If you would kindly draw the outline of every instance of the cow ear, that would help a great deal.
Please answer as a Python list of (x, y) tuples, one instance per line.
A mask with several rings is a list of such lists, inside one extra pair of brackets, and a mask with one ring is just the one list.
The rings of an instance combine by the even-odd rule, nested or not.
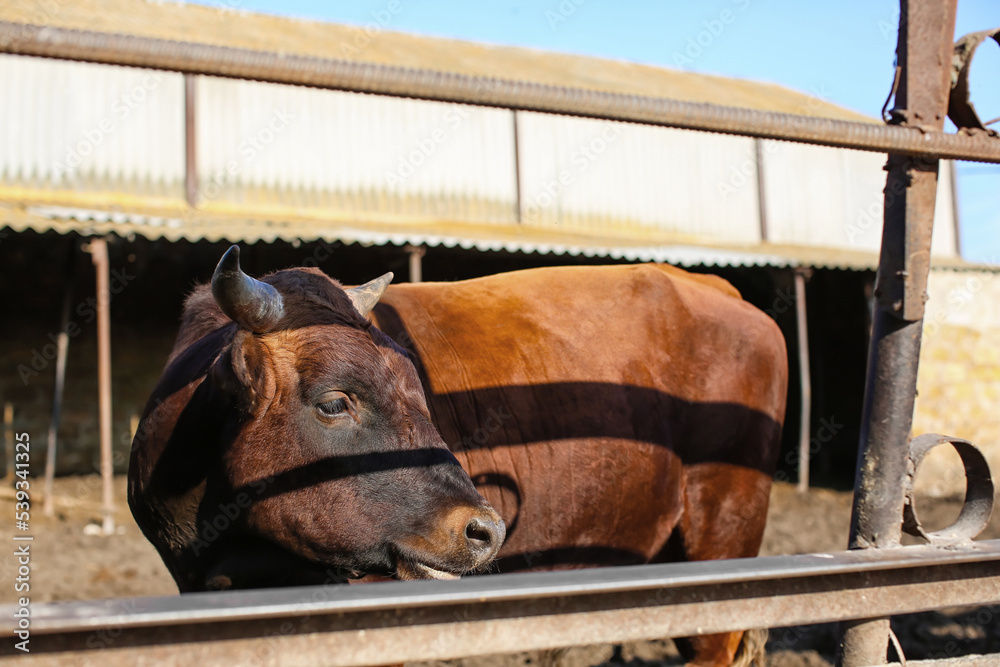
[(231, 343), (215, 363), (211, 370), (211, 378), (214, 385), (233, 400), (243, 410), (249, 414), (257, 414), (269, 404), (275, 393), (274, 373), (270, 358), (264, 345), (253, 333), (242, 329), (237, 331)]

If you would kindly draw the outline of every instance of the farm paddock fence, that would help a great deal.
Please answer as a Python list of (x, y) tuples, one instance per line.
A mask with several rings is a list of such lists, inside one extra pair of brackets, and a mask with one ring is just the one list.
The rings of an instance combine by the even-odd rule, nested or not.
[[(943, 606), (992, 604), (1000, 600), (1000, 540), (989, 540), (946, 552), (930, 545), (789, 556), (476, 577), (453, 582), (391, 582), (363, 585), (205, 593), (171, 597), (97, 600), (40, 605), (32, 611), (32, 631), (38, 643), (29, 656), (16, 658), (21, 665), (83, 664), (89, 658), (102, 666), (232, 664), (363, 666), (418, 660), (443, 660), (473, 655), (556, 648), (569, 645), (628, 641), (740, 630), (750, 622), (761, 627), (825, 622), (862, 616), (917, 612)], [(9, 643), (0, 648), (0, 656), (15, 653)], [(10, 631), (10, 614), (4, 614), (3, 626)]]
[[(952, 443), (965, 458), (968, 483), (962, 526), (927, 536), (928, 546), (899, 547), (902, 529), (923, 533), (906, 492), (928, 440), (909, 440), (929, 261), (938, 160), (946, 158), (1000, 163), (1000, 139), (976, 124), (962, 81), (978, 37), (952, 44), (957, 0), (901, 0), (897, 73), (888, 125), (880, 126), (470, 76), (0, 22), (0, 52), (152, 68), (387, 95), (592, 117), (889, 153), (884, 223), (849, 552), (538, 574), (503, 575), (452, 582), (412, 582), (350, 587), (229, 592), (176, 597), (43, 604), (31, 609), (31, 631), (46, 641), (23, 660), (46, 665), (91, 659), (102, 664), (192, 664), (257, 660), (261, 664), (366, 665), (625, 640), (838, 620), (847, 621), (840, 662), (846, 667), (886, 664), (889, 615), (955, 606), (1000, 603), (1000, 541), (972, 542), (980, 518), (992, 510), (993, 486), (989, 471), (976, 466), (971, 443), (931, 435), (935, 445)], [(1000, 665), (1000, 656), (971, 656), (907, 664)], [(19, 622), (10, 607), (0, 612), (0, 629), (13, 635)], [(961, 130), (956, 135), (942, 132), (946, 113)], [(13, 646), (3, 645), (0, 656), (14, 655)]]

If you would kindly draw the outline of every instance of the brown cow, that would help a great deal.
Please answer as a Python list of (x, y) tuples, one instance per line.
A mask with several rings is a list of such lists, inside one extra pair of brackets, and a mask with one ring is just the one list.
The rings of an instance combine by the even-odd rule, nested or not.
[[(545, 569), (751, 556), (759, 549), (784, 409), (786, 366), (783, 338), (771, 320), (749, 305), (724, 281), (660, 265), (530, 270), (459, 283), (391, 286), (372, 315), (377, 327), (366, 327), (345, 304), (340, 287), (314, 270), (287, 270), (262, 279), (282, 295), (285, 315), (259, 332), (254, 316), (267, 318), (266, 299), (238, 299), (245, 313), (236, 316), (201, 287), (188, 301), (177, 347), (149, 406), (130, 469), (130, 505), (184, 591), (216, 586), (260, 586), (323, 581), (331, 564), (355, 576), (370, 572), (404, 576), (439, 576), (482, 568), (487, 550), (496, 552), (503, 525), (460, 478), (426, 423), (431, 419), (480, 490), (510, 527), (498, 563), (501, 570)], [(379, 404), (393, 422), (392, 397), (404, 402), (403, 414), (416, 415), (431, 443), (418, 451), (435, 453), (414, 469), (415, 460), (382, 443), (373, 456), (356, 457), (344, 451), (314, 454), (309, 431), (300, 422), (314, 425), (321, 395), (285, 395), (284, 383), (308, 383), (328, 367), (357, 364), (355, 344), (395, 373), (374, 373), (366, 391), (387, 397)], [(730, 665), (742, 632), (680, 641), (682, 652), (697, 664)], [(400, 535), (453, 535), (446, 556), (398, 559)], [(387, 498), (355, 497), (348, 489), (370, 465), (385, 482), (378, 487), (405, 484)], [(461, 522), (438, 510), (431, 514), (451, 528), (430, 527), (421, 514), (459, 497)], [(378, 329), (391, 334), (416, 360), (419, 376)], [(420, 476), (426, 471), (450, 475), (446, 493)], [(317, 506), (348, 525), (317, 520)], [(280, 524), (304, 527), (291, 536)], [(210, 415), (238, 407), (223, 420)], [(363, 506), (374, 498), (379, 512)], [(257, 407), (262, 400), (280, 410)], [(416, 384), (422, 382), (427, 408)]]
[[(372, 312), (376, 325), (412, 353), (421, 376), (433, 421), (479, 489), (506, 521), (509, 532), (498, 561), (502, 571), (568, 568), (756, 556), (760, 547), (785, 408), (787, 365), (783, 337), (772, 320), (746, 302), (721, 278), (694, 275), (666, 265), (541, 268), (460, 282), (392, 285)], [(697, 664), (730, 665), (742, 632), (680, 640), (681, 651)]]
[(210, 288), (198, 287), (187, 301), (176, 346), (147, 406), (133, 445), (129, 471), (129, 505), (140, 528), (157, 548), (181, 591), (305, 584), (380, 574), (404, 578), (451, 578), (481, 568), (492, 560), (504, 538), (505, 525), (473, 486), (432, 425), (416, 370), (403, 352), (365, 318), (392, 275), (347, 292), (317, 269), (282, 271), (257, 282), (239, 270), (239, 248), (234, 246), (220, 261)]

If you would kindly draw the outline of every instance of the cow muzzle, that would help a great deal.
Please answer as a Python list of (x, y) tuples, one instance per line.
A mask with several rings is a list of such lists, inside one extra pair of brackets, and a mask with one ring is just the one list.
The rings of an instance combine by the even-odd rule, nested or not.
[(397, 578), (406, 580), (413, 579), (457, 579), (463, 574), (482, 570), (496, 557), (506, 536), (506, 526), (497, 512), (490, 507), (457, 507), (446, 514), (431, 534), (404, 543), (406, 555), (397, 562)]

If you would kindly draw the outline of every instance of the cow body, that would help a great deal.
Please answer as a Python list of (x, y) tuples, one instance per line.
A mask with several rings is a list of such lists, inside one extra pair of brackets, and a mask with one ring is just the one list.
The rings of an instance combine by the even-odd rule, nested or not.
[[(665, 266), (574, 267), (531, 270), (454, 283), (390, 286), (376, 307), (371, 286), (346, 291), (318, 270), (289, 269), (255, 282), (233, 266), (231, 250), (219, 265), (212, 287), (200, 287), (188, 298), (177, 343), (135, 435), (129, 473), (129, 503), (137, 522), (159, 551), (182, 591), (322, 583), (376, 574), (404, 578), (445, 578), (482, 569), (496, 554), (501, 572), (754, 556), (760, 545), (784, 412), (787, 372), (783, 337), (770, 319), (744, 302), (728, 283)], [(683, 640), (680, 647), (696, 665), (730, 665), (742, 632)]]
[[(726, 281), (660, 265), (536, 269), (454, 283), (393, 285), (373, 312), (375, 324), (414, 355), (434, 423), (480, 491), (500, 513), (509, 529), (498, 560), (501, 571), (584, 567), (756, 556), (762, 539), (772, 475), (780, 444), (787, 380), (786, 352), (780, 331), (767, 316), (743, 301)], [(734, 633), (682, 641), (684, 651), (699, 664), (730, 664), (740, 635)]]

